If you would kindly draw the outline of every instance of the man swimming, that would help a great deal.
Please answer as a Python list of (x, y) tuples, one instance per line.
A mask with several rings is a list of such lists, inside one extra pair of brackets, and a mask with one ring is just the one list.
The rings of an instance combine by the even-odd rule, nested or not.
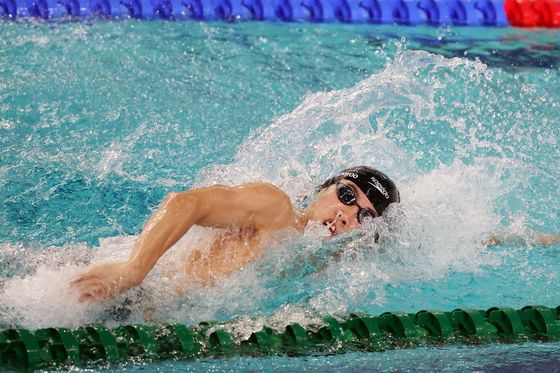
[(196, 249), (185, 264), (185, 270), (190, 279), (204, 285), (212, 284), (216, 277), (230, 274), (262, 256), (272, 233), (292, 227), (301, 232), (312, 221), (322, 223), (332, 237), (359, 228), (364, 219), (382, 216), (390, 204), (400, 201), (399, 191), (393, 181), (385, 174), (371, 167), (359, 166), (346, 169), (337, 176), (330, 178), (320, 186), (315, 200), (304, 210), (296, 210), (287, 194), (269, 183), (251, 183), (233, 187), (217, 185), (170, 194), (146, 224), (126, 262), (101, 264), (74, 280), (71, 285), (79, 291), (81, 301), (109, 299), (140, 284), (157, 262), (159, 258), (195, 225), (222, 229), (223, 233), (216, 237), (206, 254)]

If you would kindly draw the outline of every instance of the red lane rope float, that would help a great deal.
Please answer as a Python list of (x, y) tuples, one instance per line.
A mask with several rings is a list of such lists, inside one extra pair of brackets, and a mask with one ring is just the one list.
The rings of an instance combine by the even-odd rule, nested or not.
[(560, 0), (505, 0), (504, 7), (506, 16), (512, 26), (526, 28), (537, 27), (560, 28)]

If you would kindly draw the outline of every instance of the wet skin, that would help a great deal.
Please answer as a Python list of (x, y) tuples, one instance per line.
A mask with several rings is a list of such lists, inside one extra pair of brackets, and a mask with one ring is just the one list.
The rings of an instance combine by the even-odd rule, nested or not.
[(79, 301), (105, 300), (140, 284), (162, 255), (195, 225), (222, 229), (223, 233), (218, 235), (207, 251), (195, 250), (185, 263), (185, 272), (189, 280), (204, 285), (212, 285), (217, 277), (230, 274), (247, 264), (260, 258), (269, 243), (270, 233), (291, 228), (301, 231), (312, 221), (321, 223), (327, 228), (329, 237), (354, 230), (360, 226), (357, 215), (359, 208), (375, 209), (361, 190), (352, 181), (340, 181), (350, 186), (356, 195), (357, 205), (345, 205), (338, 198), (335, 184), (320, 191), (313, 202), (304, 211), (294, 208), (289, 197), (280, 189), (268, 183), (253, 183), (232, 187), (219, 185), (170, 194), (146, 224), (135, 245), (127, 262), (101, 264), (79, 276), (71, 283), (71, 287), (79, 291)]

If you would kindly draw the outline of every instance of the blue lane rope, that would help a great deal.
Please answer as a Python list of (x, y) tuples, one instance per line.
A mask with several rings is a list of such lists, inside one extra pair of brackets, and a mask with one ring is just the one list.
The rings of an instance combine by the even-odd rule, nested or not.
[(228, 22), (249, 20), (285, 22), (328, 22), (415, 25), (420, 24), (435, 25), (480, 26), (503, 26), (509, 24), (504, 11), (504, 0), (319, 0), (0, 0), (0, 16), (11, 19), (31, 17), (45, 19), (90, 17), (109, 18), (113, 17), (124, 18), (178, 20), (219, 20)]

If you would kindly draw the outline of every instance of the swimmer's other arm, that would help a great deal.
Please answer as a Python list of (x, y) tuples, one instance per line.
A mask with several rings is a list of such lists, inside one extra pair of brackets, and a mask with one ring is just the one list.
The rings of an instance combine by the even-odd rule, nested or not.
[(530, 231), (524, 236), (517, 234), (512, 234), (492, 235), (486, 239), (483, 243), (484, 245), (489, 246), (497, 245), (502, 244), (513, 243), (521, 241), (531, 245), (552, 245), (556, 244), (560, 242), (560, 236), (548, 234), (540, 232), (534, 231)]
[(84, 301), (109, 299), (122, 292), (140, 284), (162, 255), (195, 225), (218, 228), (253, 229), (260, 232), (285, 228), (294, 225), (294, 212), (289, 197), (279, 189), (270, 184), (262, 183), (253, 183), (234, 187), (230, 187), (219, 185), (170, 194), (146, 224), (132, 251), (129, 260), (123, 263), (112, 263), (102, 264), (75, 279), (70, 285), (79, 291), (79, 300)]

